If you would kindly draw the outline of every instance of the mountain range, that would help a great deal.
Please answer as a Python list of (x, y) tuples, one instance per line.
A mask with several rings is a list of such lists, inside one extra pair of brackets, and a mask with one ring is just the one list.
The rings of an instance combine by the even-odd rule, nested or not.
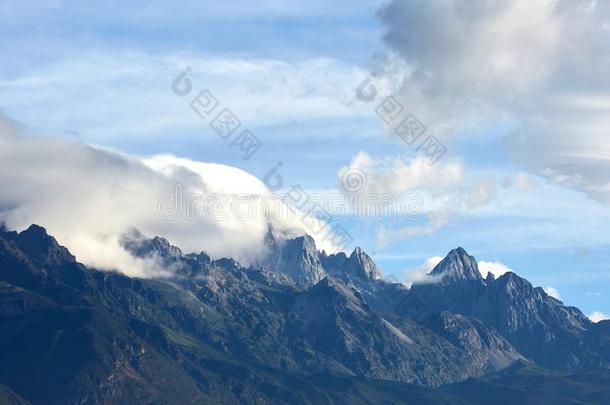
[(135, 257), (152, 259), (168, 270), (167, 278), (141, 279), (85, 267), (40, 226), (34, 225), (21, 232), (0, 229), (0, 404), (217, 404), (337, 403), (456, 404), (523, 403), (549, 404), (610, 403), (610, 321), (593, 323), (576, 308), (565, 305), (511, 271), (503, 275), (482, 277), (475, 258), (461, 248), (454, 249), (430, 272), (428, 281), (408, 287), (384, 280), (374, 260), (359, 247), (349, 254), (329, 254), (318, 250), (312, 237), (306, 236), (285, 240), (267, 234), (265, 253), (247, 268), (232, 258), (213, 259), (204, 252), (186, 254), (161, 237), (150, 238), (135, 229), (122, 236), (121, 245)]

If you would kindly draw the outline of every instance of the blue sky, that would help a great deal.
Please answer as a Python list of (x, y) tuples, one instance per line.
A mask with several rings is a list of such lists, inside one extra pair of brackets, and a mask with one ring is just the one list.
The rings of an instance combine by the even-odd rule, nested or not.
[[(439, 224), (413, 223), (410, 218), (374, 219), (350, 216), (339, 219), (361, 246), (373, 254), (386, 273), (402, 280), (405, 273), (459, 245), (483, 261), (502, 263), (539, 286), (556, 288), (566, 304), (578, 306), (587, 314), (598, 311), (610, 314), (610, 243), (608, 121), (600, 116), (609, 109), (610, 86), (602, 73), (610, 60), (603, 38), (608, 34), (608, 7), (585, 2), (563, 0), (556, 11), (546, 0), (534, 5), (512, 0), (496, 6), (485, 0), (467, 10), (453, 2), (377, 1), (217, 1), (174, 3), (153, 0), (122, 3), (111, 1), (94, 4), (72, 1), (25, 1), (0, 5), (0, 52), (5, 56), (0, 64), (0, 113), (39, 134), (64, 137), (138, 156), (168, 153), (198, 161), (213, 162), (238, 167), (260, 178), (279, 160), (286, 184), (299, 184), (308, 190), (339, 189), (342, 170), (359, 170), (367, 175), (367, 191), (389, 190), (398, 198), (412, 192), (424, 197), (422, 212), (441, 210), (443, 219)], [(189, 65), (195, 90), (208, 89), (263, 141), (263, 148), (247, 162), (188, 107), (188, 102), (170, 92), (171, 81)], [(374, 111), (378, 103), (392, 94), (447, 146), (447, 152), (435, 166), (417, 166), (417, 151), (391, 133)], [(600, 68), (586, 69), (564, 55), (564, 13), (569, 16), (576, 57)], [(380, 97), (369, 104), (357, 99), (355, 89), (373, 72)], [(379, 243), (382, 228), (394, 236), (387, 242)]]

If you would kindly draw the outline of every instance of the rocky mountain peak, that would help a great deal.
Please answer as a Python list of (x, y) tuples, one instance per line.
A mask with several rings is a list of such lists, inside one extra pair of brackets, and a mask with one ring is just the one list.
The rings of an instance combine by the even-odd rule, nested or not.
[[(152, 258), (156, 260), (178, 275), (185, 276), (196, 276), (207, 273), (208, 269), (213, 263), (212, 259), (204, 252), (184, 254), (179, 248), (171, 244), (167, 239), (157, 236), (150, 238), (134, 228), (123, 234), (120, 240), (121, 246), (133, 256), (141, 258)], [(229, 269), (235, 267), (234, 265), (222, 262)]]
[[(342, 312), (346, 310), (358, 313), (361, 312), (363, 307), (368, 307), (364, 302), (360, 294), (348, 285), (337, 279), (326, 277), (318, 283), (302, 294), (299, 300), (301, 307), (305, 307), (312, 317), (319, 317), (321, 314), (329, 312)], [(312, 309), (317, 309), (313, 313)]]
[(348, 268), (352, 274), (359, 276), (362, 278), (366, 279), (379, 280), (383, 278), (381, 272), (371, 257), (363, 251), (360, 247), (356, 247), (349, 257), (348, 262), (349, 260)]
[(353, 277), (363, 280), (382, 280), (381, 272), (371, 257), (358, 246), (349, 256), (342, 252), (331, 254), (318, 251), (315, 241), (311, 236), (305, 235), (290, 239), (277, 238), (272, 231), (268, 231), (264, 241), (268, 253), (255, 264), (270, 271), (290, 276), (296, 284), (302, 287), (308, 287), (317, 283), (329, 275), (343, 279)]
[(308, 287), (317, 283), (328, 275), (322, 266), (320, 259), (320, 254), (312, 237), (308, 235), (304, 235), (293, 239), (279, 241), (274, 238), (270, 240), (265, 240), (273, 242), (267, 244), (269, 252), (257, 265), (264, 267), (274, 272), (286, 274), (299, 286), (304, 287)]
[(182, 252), (178, 247), (171, 245), (167, 239), (156, 236), (152, 238), (148, 238), (138, 230), (134, 228), (124, 234), (121, 239), (121, 244), (128, 252), (137, 257), (143, 257), (158, 256), (165, 259), (172, 258), (177, 258), (182, 256)]
[(27, 255), (29, 259), (39, 265), (59, 265), (65, 263), (75, 262), (75, 257), (64, 247), (59, 244), (55, 238), (47, 233), (46, 229), (37, 225), (32, 225), (25, 230), (19, 233), (15, 232), (8, 232), (7, 235), (19, 248), (23, 252)]
[(305, 253), (309, 255), (317, 255), (318, 252), (316, 246), (314, 239), (308, 235), (304, 235), (299, 237), (298, 237), (288, 241), (288, 243), (291, 247), (302, 250), (304, 254)]
[(440, 277), (443, 282), (459, 280), (483, 280), (483, 279), (478, 269), (478, 265), (474, 257), (470, 255), (462, 248), (458, 247), (450, 252), (430, 273), (430, 275)]

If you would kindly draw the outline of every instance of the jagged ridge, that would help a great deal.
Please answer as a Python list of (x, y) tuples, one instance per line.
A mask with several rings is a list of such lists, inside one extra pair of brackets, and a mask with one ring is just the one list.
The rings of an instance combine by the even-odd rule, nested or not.
[[(412, 286), (410, 290), (399, 284), (384, 282), (374, 261), (359, 248), (348, 255), (319, 253), (310, 237), (274, 243), (264, 266), (245, 268), (232, 259), (212, 260), (206, 253), (185, 254), (162, 238), (149, 239), (134, 230), (123, 239), (124, 246), (141, 257), (156, 257), (177, 272), (168, 280), (140, 280), (85, 268), (40, 227), (33, 227), (21, 233), (0, 231), (0, 319), (5, 327), (0, 329), (0, 383), (16, 395), (36, 403), (95, 402), (109, 401), (182, 403), (192, 401), (253, 402), (256, 397), (273, 402), (303, 402), (322, 392), (317, 384), (306, 390), (287, 388), (288, 375), (295, 375), (303, 385), (312, 372), (407, 382), (435, 386), (494, 373), (518, 361), (562, 371), (608, 371), (609, 328), (604, 324), (594, 325), (576, 309), (565, 306), (513, 273), (483, 280), (478, 273), (476, 261), (462, 249), (453, 250), (432, 272), (439, 282)], [(365, 382), (380, 402), (384, 395), (371, 383)], [(30, 369), (40, 370), (27, 380), (19, 379)], [(405, 396), (414, 393), (405, 385), (400, 388)], [(426, 391), (420, 395), (435, 395), (436, 391)]]

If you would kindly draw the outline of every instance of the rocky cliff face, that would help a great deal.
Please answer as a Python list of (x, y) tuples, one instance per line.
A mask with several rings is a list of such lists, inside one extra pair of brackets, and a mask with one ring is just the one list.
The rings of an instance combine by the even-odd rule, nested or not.
[(328, 274), (338, 277), (349, 277), (353, 279), (366, 280), (381, 280), (382, 276), (381, 272), (370, 256), (365, 253), (360, 247), (356, 247), (349, 257), (342, 253), (327, 255), (323, 252), (321, 255), (321, 261)]
[(316, 248), (315, 242), (310, 236), (306, 235), (298, 238), (279, 242), (271, 247), (269, 254), (262, 263), (262, 267), (266, 267), (273, 272), (283, 273), (290, 277), (298, 287), (308, 287), (317, 283), (323, 279), (328, 275), (321, 263), (319, 253)]
[(282, 273), (290, 277), (298, 287), (305, 288), (311, 287), (323, 279), (329, 276), (347, 279), (374, 280), (382, 280), (382, 275), (380, 270), (371, 258), (359, 246), (348, 256), (342, 252), (330, 255), (317, 250), (314, 239), (307, 235), (290, 240), (278, 241), (269, 233), (267, 239), (268, 253), (257, 265), (273, 272)]

